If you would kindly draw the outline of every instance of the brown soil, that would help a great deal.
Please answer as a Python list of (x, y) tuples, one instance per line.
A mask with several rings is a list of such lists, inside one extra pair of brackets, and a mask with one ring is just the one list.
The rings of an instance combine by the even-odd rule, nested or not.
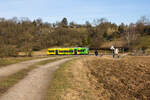
[(94, 95), (99, 99), (106, 100), (150, 100), (150, 57), (128, 57), (124, 59), (117, 59), (99, 58), (88, 60), (88, 65), (86, 62), (84, 66), (86, 66), (88, 67), (90, 71), (90, 75), (94, 76), (95, 82), (91, 80), (91, 84), (94, 86), (95, 90), (99, 91), (99, 93), (98, 95)]

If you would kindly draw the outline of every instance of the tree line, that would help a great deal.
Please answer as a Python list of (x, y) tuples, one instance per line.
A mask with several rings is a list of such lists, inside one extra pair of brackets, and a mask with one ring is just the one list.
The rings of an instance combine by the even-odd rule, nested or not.
[(27, 18), (23, 18), (19, 20), (19, 19), (15, 17), (11, 19), (0, 18), (0, 57), (13, 56), (17, 56), (19, 51), (20, 52), (25, 52), (27, 56), (32, 56), (32, 51), (37, 51), (45, 48), (54, 47), (83, 47), (83, 46), (95, 48), (101, 47), (105, 42), (109, 42), (114, 41), (120, 39), (124, 42), (124, 47), (133, 48), (135, 44), (136, 46), (138, 43), (139, 37), (142, 37), (146, 35), (150, 35), (150, 23), (148, 18), (146, 17), (142, 17), (135, 23), (131, 23), (127, 25), (123, 23), (119, 25), (110, 22), (103, 18), (96, 20), (91, 24), (89, 21), (86, 21), (85, 24), (77, 24), (73, 22), (68, 23), (68, 22), (67, 18), (63, 18), (62, 21), (54, 23), (43, 22), (42, 19), (37, 19), (33, 21), (32, 21)]

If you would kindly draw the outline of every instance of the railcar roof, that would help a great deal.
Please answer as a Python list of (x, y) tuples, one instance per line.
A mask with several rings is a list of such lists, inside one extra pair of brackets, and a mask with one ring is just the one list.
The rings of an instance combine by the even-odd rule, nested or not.
[(88, 48), (86, 47), (67, 47), (69, 48), (66, 47), (64, 48), (47, 48), (50, 49), (63, 49), (74, 48)]

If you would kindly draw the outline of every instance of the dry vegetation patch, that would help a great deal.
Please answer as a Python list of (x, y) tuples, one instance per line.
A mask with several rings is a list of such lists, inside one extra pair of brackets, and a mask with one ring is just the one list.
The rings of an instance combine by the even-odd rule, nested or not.
[[(95, 90), (91, 85), (90, 80), (89, 82), (89, 77), (88, 75), (89, 71), (87, 67), (83, 65), (84, 64), (82, 63), (87, 61), (84, 59), (87, 59), (83, 57), (83, 58), (77, 61), (72, 64), (72, 67), (70, 67), (65, 71), (68, 73), (72, 74), (72, 79), (71, 77), (69, 78), (68, 79), (69, 84), (71, 85), (69, 89), (68, 87), (65, 91), (63, 91), (61, 96), (63, 99), (64, 100), (97, 100), (95, 96), (98, 92), (96, 91)], [(94, 82), (94, 79), (93, 80)]]
[(17, 63), (29, 60), (38, 59), (43, 58), (47, 58), (45, 57), (9, 57), (7, 58), (0, 58), (0, 67), (7, 66), (8, 65)]

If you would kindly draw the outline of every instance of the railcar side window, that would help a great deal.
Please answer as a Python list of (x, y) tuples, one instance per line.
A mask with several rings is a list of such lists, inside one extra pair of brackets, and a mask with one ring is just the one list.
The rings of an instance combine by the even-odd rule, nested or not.
[(73, 50), (68, 51), (71, 52), (73, 52)]
[(53, 50), (49, 50), (50, 53), (53, 53), (55, 51)]
[(68, 51), (58, 51), (61, 53), (73, 52), (72, 50)]
[(78, 50), (78, 52), (84, 52), (86, 50)]

